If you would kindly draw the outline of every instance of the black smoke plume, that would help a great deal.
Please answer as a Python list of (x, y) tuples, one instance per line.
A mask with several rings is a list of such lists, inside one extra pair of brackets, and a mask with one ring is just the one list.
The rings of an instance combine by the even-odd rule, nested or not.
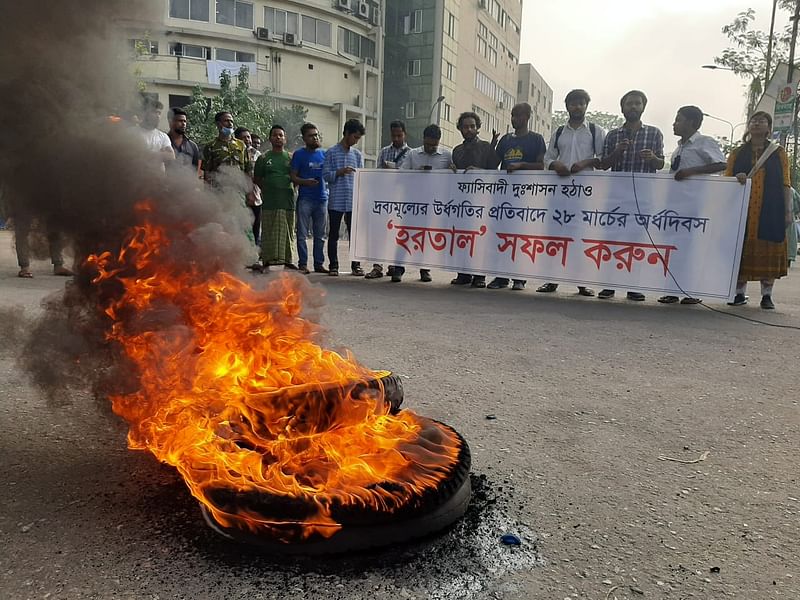
[[(6, 343), (24, 344), (22, 363), (54, 402), (64, 402), (70, 390), (93, 388), (103, 397), (111, 381), (117, 388), (132, 378), (103, 337), (107, 324), (98, 310), (98, 293), (114, 294), (113, 285), (100, 291), (90, 283), (92, 274), (83, 261), (91, 253), (118, 250), (140, 215), (135, 206), (149, 199), (158, 221), (169, 229), (191, 230), (191, 234), (169, 250), (211, 272), (221, 269), (239, 273), (253, 256), (243, 232), (248, 226), (248, 212), (237, 198), (224, 198), (206, 191), (193, 171), (164, 173), (159, 159), (146, 150), (133, 122), (108, 118), (113, 115), (130, 115), (140, 107), (141, 97), (131, 63), (130, 37), (154, 27), (165, 6), (161, 0), (85, 0), (81, 2), (42, 0), (4, 3), (0, 32), (4, 50), (0, 55), (0, 157), (0, 184), (7, 200), (23, 203), (40, 223), (56, 223), (74, 252), (78, 276), (63, 293), (45, 300), (43, 317), (24, 327), (5, 325)], [(12, 311), (3, 317), (19, 322), (20, 316)], [(23, 331), (31, 335), (22, 343), (16, 335)]]

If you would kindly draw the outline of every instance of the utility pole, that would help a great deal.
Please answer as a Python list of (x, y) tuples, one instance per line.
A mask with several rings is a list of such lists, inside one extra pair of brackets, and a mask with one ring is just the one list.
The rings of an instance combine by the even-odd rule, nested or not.
[[(794, 16), (792, 18), (793, 25), (789, 59), (788, 78), (787, 83), (791, 85), (793, 81), (795, 52), (798, 32), (798, 23), (800, 23), (800, 0), (796, 0)], [(795, 104), (792, 130), (793, 140), (793, 148), (791, 168), (791, 184), (795, 185), (797, 173), (798, 135), (798, 99), (795, 91)]]
[(778, 0), (773, 0), (770, 31), (769, 35), (766, 62), (764, 85), (763, 89), (766, 92), (770, 79), (771, 64), (774, 41), (774, 31), (776, 15)]

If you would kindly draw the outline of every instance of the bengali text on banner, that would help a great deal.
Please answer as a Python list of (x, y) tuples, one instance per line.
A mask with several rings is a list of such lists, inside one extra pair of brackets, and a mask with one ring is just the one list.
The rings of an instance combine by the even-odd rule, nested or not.
[(549, 172), (508, 173), (480, 171), (454, 174), (448, 171), (399, 171), (363, 169), (357, 172), (351, 250), (355, 259), (372, 262), (583, 285), (632, 291), (683, 294), (709, 299), (726, 300), (733, 297), (745, 230), (750, 184), (741, 185), (733, 177), (701, 176), (678, 182), (669, 174), (641, 174), (592, 172), (564, 178)]

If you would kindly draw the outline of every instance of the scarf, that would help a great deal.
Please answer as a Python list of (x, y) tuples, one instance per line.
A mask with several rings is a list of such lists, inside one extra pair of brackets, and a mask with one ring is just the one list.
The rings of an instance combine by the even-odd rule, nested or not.
[[(766, 161), (762, 167), (765, 171), (764, 188), (757, 235), (758, 239), (773, 242), (784, 242), (786, 233), (784, 214), (785, 210), (783, 176), (783, 168), (777, 150)], [(749, 173), (753, 166), (753, 153), (752, 146), (749, 142), (740, 147), (734, 163), (734, 173)]]

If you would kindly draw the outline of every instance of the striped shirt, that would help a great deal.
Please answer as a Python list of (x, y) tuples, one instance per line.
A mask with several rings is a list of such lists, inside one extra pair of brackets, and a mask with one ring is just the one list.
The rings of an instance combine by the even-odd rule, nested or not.
[(652, 161), (646, 160), (641, 157), (641, 150), (650, 149), (658, 157), (663, 159), (664, 155), (663, 146), (663, 136), (660, 130), (653, 126), (643, 124), (633, 135), (628, 129), (622, 127), (609, 131), (605, 140), (603, 152), (604, 159), (612, 154), (617, 144), (626, 139), (632, 141), (628, 148), (611, 167), (611, 171), (622, 172), (656, 173), (656, 169), (652, 165)]
[(397, 168), (398, 156), (401, 160), (411, 149), (405, 142), (399, 149), (392, 144), (391, 144), (381, 149), (377, 164), (378, 168), (388, 168), (387, 162), (395, 163), (395, 168)]
[(335, 175), (339, 169), (349, 166), (355, 169), (363, 168), (364, 164), (362, 153), (352, 146), (348, 151), (339, 143), (327, 150), (323, 168), (323, 178), (329, 185), (329, 194), (328, 209), (340, 212), (352, 212), (355, 175), (354, 173), (339, 176)]

